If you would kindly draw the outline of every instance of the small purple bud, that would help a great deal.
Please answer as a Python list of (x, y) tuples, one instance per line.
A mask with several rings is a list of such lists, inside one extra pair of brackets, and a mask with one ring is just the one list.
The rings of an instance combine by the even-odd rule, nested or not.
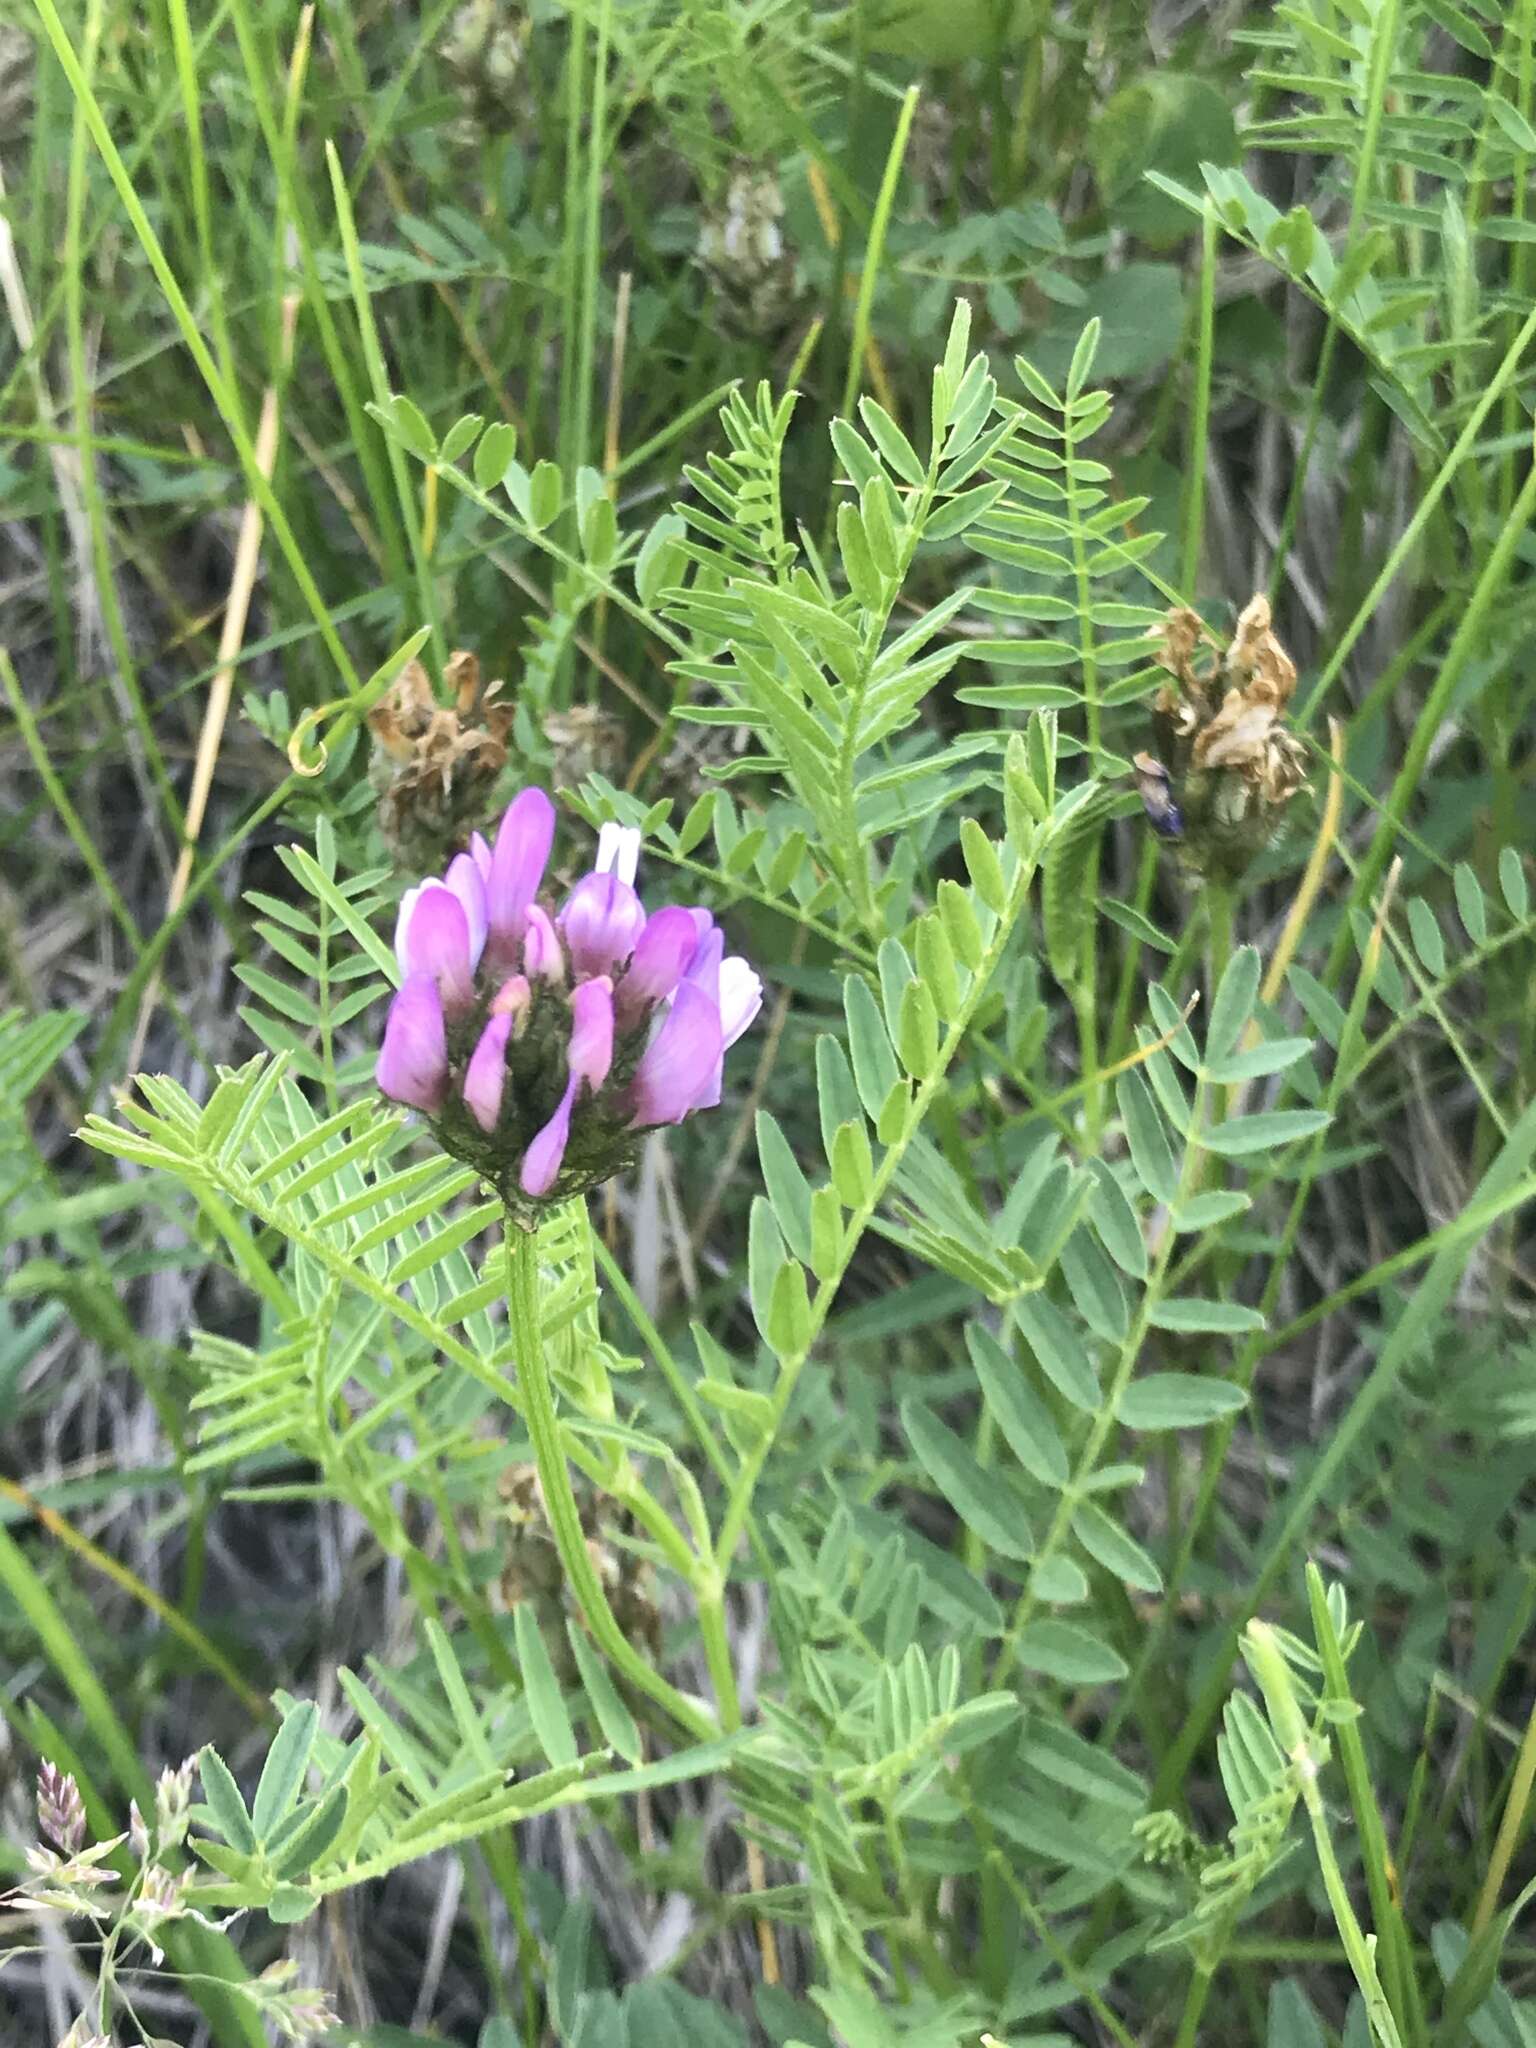
[(507, 1074), (505, 1058), (507, 1044), (513, 1027), (513, 1016), (509, 1010), (490, 1016), (468, 1063), (463, 1084), (463, 1100), (478, 1124), (488, 1135), (495, 1130), (500, 1117)]
[(556, 818), (553, 802), (543, 790), (532, 786), (519, 794), (504, 814), (491, 855), (487, 892), (491, 949), (494, 962), (502, 966), (515, 966), (530, 907), (541, 884), (553, 841)]
[(579, 1077), (572, 1073), (561, 1101), (553, 1116), (537, 1134), (528, 1147), (520, 1171), (520, 1185), (526, 1195), (536, 1198), (546, 1195), (557, 1179), (568, 1139), (571, 1118)]
[(400, 960), (406, 979), (425, 973), (436, 980), (446, 1009), (460, 1009), (474, 1000), (470, 923), (466, 909), (458, 894), (443, 883), (433, 879), (419, 886), (403, 926)]
[(671, 996), (698, 948), (700, 935), (693, 911), (679, 906), (669, 906), (649, 917), (618, 990), (616, 1005), (621, 1028), (629, 1029), (652, 1005)]
[(595, 1091), (603, 1085), (611, 1068), (614, 1036), (614, 1011), (612, 983), (605, 975), (579, 984), (570, 995), (573, 1023), (568, 1057), (570, 1072)]
[(530, 905), (527, 914), (527, 924), (523, 944), (523, 965), (529, 977), (546, 979), (558, 986), (564, 982), (565, 963), (560, 943), (553, 924), (546, 913), (538, 905)]
[(582, 878), (576, 885), (559, 919), (577, 979), (606, 974), (629, 959), (647, 921), (644, 910), (632, 886), (616, 873), (593, 873)]
[(711, 1085), (724, 1048), (718, 1001), (690, 977), (680, 984), (660, 1031), (640, 1059), (633, 1081), (633, 1127), (640, 1128), (679, 1123), (700, 1102), (700, 1093)]
[(485, 884), (472, 854), (460, 854), (450, 863), (445, 876), (445, 885), (463, 905), (468, 926), (471, 972), (478, 966), (486, 942), (488, 918)]
[(443, 1006), (436, 981), (429, 972), (410, 974), (391, 1002), (376, 1070), (376, 1084), (385, 1096), (431, 1114), (441, 1107), (448, 1083), (448, 1064)]

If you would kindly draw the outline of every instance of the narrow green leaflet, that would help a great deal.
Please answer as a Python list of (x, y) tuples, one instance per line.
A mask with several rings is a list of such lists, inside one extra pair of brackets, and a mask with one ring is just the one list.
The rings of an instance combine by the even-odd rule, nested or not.
[(1227, 1382), (1186, 1373), (1174, 1372), (1149, 1375), (1135, 1381), (1124, 1392), (1118, 1407), (1119, 1419), (1128, 1427), (1145, 1431), (1198, 1427), (1238, 1411), (1247, 1404), (1245, 1392)]
[(1034, 1541), (1022, 1508), (1000, 1476), (981, 1465), (967, 1445), (923, 1404), (910, 1398), (901, 1404), (902, 1423), (912, 1448), (925, 1472), (962, 1521), (1003, 1557), (1024, 1561), (1031, 1555)]

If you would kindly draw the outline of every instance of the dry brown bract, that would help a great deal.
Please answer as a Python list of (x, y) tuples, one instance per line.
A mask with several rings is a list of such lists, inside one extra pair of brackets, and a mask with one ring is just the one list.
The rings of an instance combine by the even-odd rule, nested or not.
[(513, 721), (513, 704), (498, 700), (504, 684), (498, 679), (482, 689), (478, 657), (462, 649), (451, 655), (442, 674), (447, 703), (440, 701), (421, 662), (413, 660), (368, 717), (375, 744), (371, 775), (379, 796), (379, 826), (401, 864), (418, 869), (441, 867), (491, 807), (491, 792), (507, 761), (507, 739)]
[[(1233, 880), (1273, 836), (1282, 809), (1305, 783), (1306, 750), (1285, 725), (1285, 711), (1296, 686), (1296, 667), (1274, 634), (1268, 600), (1257, 594), (1240, 615), (1226, 659), (1195, 665), (1200, 648), (1212, 644), (1200, 617), (1186, 606), (1171, 610), (1165, 623), (1160, 661), (1174, 680), (1159, 692), (1152, 708), (1159, 753), (1137, 758), (1143, 796), (1158, 795), (1147, 807), (1156, 827), (1179, 842), (1186, 861), (1203, 874)], [(1160, 770), (1164, 789), (1155, 790)]]

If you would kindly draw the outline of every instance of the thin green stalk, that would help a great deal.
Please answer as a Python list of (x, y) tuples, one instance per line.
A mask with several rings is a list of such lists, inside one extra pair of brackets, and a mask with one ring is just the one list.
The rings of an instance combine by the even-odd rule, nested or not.
[(612, 0), (598, 0), (592, 84), (588, 114), (588, 145), (585, 195), (581, 215), (580, 310), (574, 391), (571, 395), (575, 416), (573, 435), (577, 462), (588, 462), (592, 457), (591, 430), (599, 301), (599, 266), (602, 235), (601, 202), (607, 162), (607, 111)]
[(509, 1216), (506, 1220), (504, 1238), (507, 1308), (516, 1361), (517, 1405), (528, 1426), (550, 1523), (565, 1575), (595, 1641), (626, 1681), (658, 1704), (695, 1739), (705, 1740), (719, 1732), (711, 1718), (650, 1666), (633, 1647), (614, 1616), (592, 1561), (571, 1484), (542, 1337), (536, 1232), (525, 1231)]
[(287, 117), (298, 112), (291, 97), (280, 125), (264, 72), (264, 60), (249, 15), (249, 0), (232, 0), (234, 23), (248, 89), (266, 142), (279, 195), (278, 213), (293, 226), (306, 313), (315, 323), (330, 375), (342, 405), (351, 444), (361, 468), (369, 504), (391, 581), (403, 594), (411, 578), (408, 546), (380, 444), (382, 438), (366, 416), (354, 376), (354, 358), (343, 342), (331, 304), (320, 278), (315, 251), (319, 237), (312, 183), (299, 164), (296, 139)]
[[(563, 235), (560, 269), (561, 300), (560, 343), (561, 357), (557, 454), (567, 489), (573, 490), (577, 472), (589, 454), (591, 392), (582, 382), (583, 319), (582, 282), (584, 276), (581, 133), (586, 106), (585, 75), (587, 27), (585, 7), (569, 10), (564, 58), (564, 112), (563, 135), (564, 190), (562, 203)], [(568, 701), (570, 661), (569, 649), (561, 651), (555, 686), (556, 706)], [(579, 543), (573, 502), (562, 519), (561, 531), (574, 554)]]
[(1367, 1941), (1353, 1908), (1333, 1844), (1329, 1820), (1318, 1784), (1322, 1745), (1308, 1728), (1291, 1685), (1290, 1675), (1272, 1629), (1265, 1622), (1251, 1621), (1243, 1641), (1243, 1654), (1262, 1692), (1276, 1740), (1290, 1765), (1292, 1783), (1306, 1811), (1329, 1905), (1373, 2028), (1386, 2048), (1403, 2048), (1396, 2023), (1379, 1978), (1373, 1945)]
[[(1420, 712), (1378, 826), (1365, 855), (1352, 892), (1355, 901), (1368, 903), (1395, 849), (1397, 831), (1421, 787), (1428, 758), (1453, 695), (1478, 647), (1490, 614), (1536, 514), (1536, 469), (1534, 465), (1520, 489), (1510, 521), (1504, 526), (1487, 559)], [(1324, 979), (1330, 986), (1340, 971), (1352, 941), (1347, 920), (1342, 921), (1331, 950)]]
[(1199, 2025), (1214, 1979), (1214, 1969), (1196, 1964), (1190, 1979), (1175, 2041), (1175, 2048), (1195, 2048)]
[(605, 1276), (680, 1407), (700, 1447), (720, 1482), (729, 1486), (733, 1471), (717, 1436), (676, 1358), (639, 1298), (620, 1264), (595, 1230), (591, 1232), (592, 1251)]
[(21, 686), (8, 649), (0, 645), (0, 676), (14, 717), (33, 766), (95, 886), (136, 957), (144, 944), (135, 920), (58, 775)]
[[(334, 143), (326, 142), (326, 154), (338, 224), (366, 364), (375, 404), (385, 406), (392, 393), (362, 263), (348, 186)], [(422, 620), (430, 625), (432, 646), (440, 668), (446, 661), (447, 653), (431, 567), (423, 545), (422, 523), (404, 451), (393, 436), (386, 436), (386, 452), (412, 561)]]
[(870, 333), (872, 308), (884, 247), (909, 136), (922, 90), (915, 84), (905, 92), (875, 205), (860, 276), (842, 398), (842, 416), (852, 419)]
[(811, 1302), (806, 1340), (798, 1350), (779, 1358), (768, 1425), (744, 1461), (728, 1500), (715, 1550), (716, 1568), (723, 1580), (743, 1532), (759, 1478), (785, 1421), (798, 1380), (819, 1337), (856, 1248), (863, 1237), (966, 1036), (972, 1018), (994, 976), (1025, 902), (1034, 872), (1033, 862), (1019, 861), (1005, 903), (962, 1006), (946, 1034), (933, 1067), (914, 1092), (901, 1128), (877, 1165), (867, 1197), (847, 1219), (836, 1267), (819, 1284)]
[[(1420, 1343), (1422, 1331), (1435, 1323), (1449, 1302), (1473, 1247), (1458, 1242), (1441, 1250), (1396, 1322), (1368, 1376), (1319, 1455), (1292, 1490), (1289, 1503), (1244, 1586), (1237, 1608), (1211, 1657), (1207, 1682), (1195, 1701), (1178, 1738), (1159, 1768), (1151, 1802), (1154, 1807), (1169, 1805), (1177, 1796), (1190, 1766), (1225, 1698), (1231, 1659), (1243, 1629), (1294, 1556), (1317, 1504), (1327, 1493), (1378, 1408), (1393, 1391)], [(1475, 1190), (1474, 1200), (1494, 1202), (1528, 1173), (1536, 1153), (1536, 1103), (1528, 1107)]]
[[(1341, 255), (1354, 247), (1371, 193), (1384, 121), (1391, 68), (1397, 40), (1400, 0), (1383, 0), (1372, 25), (1372, 40), (1366, 87), (1365, 119), (1355, 174), (1350, 214)], [(1322, 420), (1323, 407), (1339, 335), (1338, 309), (1330, 300), (1326, 312), (1326, 326), (1313, 384), (1303, 443), (1282, 518), (1270, 583), (1271, 601), (1278, 595), (1299, 516), (1310, 463)]]
[[(999, 1684), (1040, 1601), (1041, 1573), (1065, 1542), (1073, 1517), (1085, 1496), (1086, 1485), (1117, 1425), (1119, 1404), (1134, 1374), (1168, 1278), (1178, 1234), (1171, 1228), (1165, 1230), (1143, 1289), (1141, 1299), (1078, 1454), (1071, 1478), (1057, 1497), (1051, 1520), (1034, 1554), (1030, 1578), (1017, 1602), (993, 1663), (991, 1684)], [(1197, 1185), (1205, 1154), (1198, 1140), (1207, 1114), (1208, 1086), (1203, 1076), (1196, 1082), (1190, 1116), (1190, 1135), (1183, 1154), (1173, 1208)]]
[(1504, 393), (1515, 394), (1515, 375), (1536, 331), (1536, 313), (1534, 309), (1523, 323), (1408, 522), (1343, 634), (1338, 640), (1294, 724), (1304, 732), (1323, 703), (1389, 588), (1401, 573), (1447, 488), (1475, 446), (1490, 411)]
[[(1169, 1572), (1159, 1621), (1147, 1635), (1111, 1720), (1112, 1729), (1141, 1690), (1148, 1673), (1161, 1667), (1178, 1600), (1207, 1519), (1214, 1508), (1236, 1422), (1235, 1414), (1208, 1426), (1200, 1460), (1200, 1482), (1195, 1501), (1185, 1520), (1176, 1556)], [(1258, 1307), (1266, 1325), (1277, 1302), (1326, 1142), (1326, 1132), (1319, 1132), (1307, 1150)], [(1357, 1076), (1352, 1058), (1362, 1039), (1366, 1012), (1374, 984), (1380, 945), (1368, 948), (1347, 1012), (1334, 1070), (1323, 1105), (1330, 1113)], [(1242, 1348), (1229, 1377), (1246, 1395), (1265, 1352), (1265, 1333), (1261, 1330)]]
[[(137, 664), (119, 604), (108, 519), (95, 460), (85, 453), (75, 474), (90, 533), (92, 571), (103, 622), (112, 653), (117, 694), (131, 732), (127, 750), (147, 808), (151, 780), (173, 834), (181, 835), (182, 813), (140, 685)], [(72, 130), (66, 205), (65, 247), (61, 258), (65, 274), (65, 319), (74, 429), (83, 437), (95, 409), (85, 339), (84, 266), (78, 255), (88, 179), (88, 133), (82, 110), (77, 105)], [(103, 26), (103, 0), (91, 0), (86, 13), (82, 50), (86, 72), (93, 75)], [(169, 860), (159, 833), (151, 832), (148, 839), (169, 880)]]
[(261, 506), (269, 528), (315, 618), (316, 624), (349, 693), (358, 689), (357, 674), (279, 500), (264, 475), (241, 419), (238, 404), (227, 388), (140, 199), (53, 0), (35, 0), (52, 48), (84, 113), (96, 146), (193, 360), (218, 409), (238, 453), (248, 489)]
[(1381, 1946), (1387, 1997), (1409, 2043), (1427, 2048), (1430, 2032), (1414, 1967), (1411, 1941), (1389, 1874), (1391, 1858), (1384, 1825), (1371, 1781), (1358, 1721), (1348, 1712), (1352, 1702), (1342, 1649), (1328, 1607), (1323, 1582), (1315, 1564), (1307, 1562), (1306, 1581), (1316, 1645), (1322, 1661), (1325, 1697), (1345, 1710), (1333, 1728), (1353, 1808), (1374, 1922)]
[(1207, 197), (1202, 218), (1202, 254), (1196, 364), (1186, 468), (1180, 583), (1187, 603), (1194, 603), (1204, 529), (1206, 471), (1209, 436), (1214, 334), (1217, 221), (1213, 203)]
[(215, 250), (209, 173), (202, 131), (203, 111), (190, 23), (185, 0), (166, 0), (172, 49), (181, 101), (182, 123), (191, 171), (191, 198), (202, 283), (208, 297), (212, 330), (225, 384), (238, 406), (237, 366), (227, 320), (222, 271)]
[(1536, 1705), (1528, 1718), (1494, 1848), (1476, 1906), (1470, 1931), (1474, 1941), (1491, 1922), (1511, 1863), (1525, 1828), (1536, 1781)]

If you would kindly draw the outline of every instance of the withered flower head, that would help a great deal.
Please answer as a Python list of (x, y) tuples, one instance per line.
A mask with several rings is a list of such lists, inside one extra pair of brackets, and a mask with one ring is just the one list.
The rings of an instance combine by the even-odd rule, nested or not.
[(797, 297), (795, 251), (787, 244), (781, 224), (784, 208), (782, 190), (775, 169), (743, 159), (736, 163), (723, 195), (703, 210), (697, 254), (712, 283), (718, 308), (729, 324), (747, 334), (766, 335), (781, 327), (792, 314)]
[(492, 790), (507, 761), (507, 739), (513, 720), (513, 704), (499, 698), (504, 685), (499, 679), (482, 688), (479, 661), (473, 653), (460, 650), (450, 656), (442, 676), (446, 702), (439, 699), (422, 664), (413, 659), (368, 716), (375, 745), (370, 777), (379, 793), (379, 823), (385, 839), (401, 864), (415, 869), (439, 866), (464, 844), (471, 828), (489, 809)]
[(468, 0), (455, 14), (438, 50), (458, 89), (467, 125), (472, 132), (497, 133), (509, 128), (518, 105), (518, 88), (531, 27), (531, 17), (501, 0)]
[(1273, 632), (1268, 600), (1257, 594), (1241, 614), (1224, 662), (1213, 658), (1202, 668), (1195, 661), (1207, 633), (1197, 614), (1185, 606), (1169, 611), (1159, 661), (1173, 679), (1159, 691), (1152, 709), (1157, 752), (1135, 756), (1136, 778), (1151, 823), (1162, 835), (1177, 842), (1186, 864), (1205, 878), (1234, 881), (1275, 835), (1283, 808), (1305, 783), (1306, 752), (1283, 718), (1296, 684), (1296, 668)]

